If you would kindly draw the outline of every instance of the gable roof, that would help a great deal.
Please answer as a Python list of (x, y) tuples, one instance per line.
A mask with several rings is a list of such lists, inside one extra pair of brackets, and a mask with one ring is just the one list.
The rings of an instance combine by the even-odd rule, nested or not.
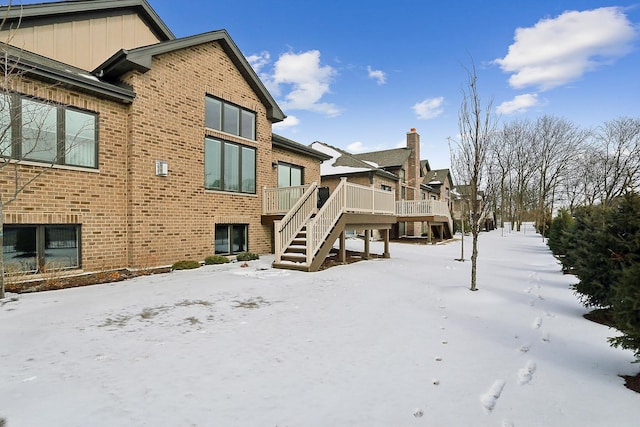
[(342, 175), (364, 173), (373, 173), (394, 180), (399, 180), (398, 176), (379, 167), (371, 162), (364, 161), (341, 149), (319, 141), (315, 141), (312, 145), (314, 149), (328, 155), (334, 161), (329, 161), (321, 165), (321, 176)]
[(135, 94), (131, 89), (104, 81), (82, 69), (0, 42), (0, 53), (5, 54), (11, 68), (15, 67), (17, 72), (29, 77), (46, 82), (50, 82), (64, 87), (71, 88), (103, 98), (128, 103), (134, 100)]
[(314, 158), (322, 161), (331, 159), (331, 156), (316, 150), (312, 148), (289, 139), (277, 134), (272, 134), (272, 145), (276, 147)]
[(0, 12), (5, 19), (4, 26), (9, 28), (22, 27), (69, 21), (75, 19), (81, 14), (85, 18), (109, 16), (127, 10), (138, 14), (160, 41), (176, 39), (171, 31), (151, 7), (146, 0), (74, 0), (32, 4), (28, 5), (20, 5), (15, 3), (11, 6), (0, 6)]
[(394, 167), (400, 167), (404, 166), (412, 151), (408, 148), (398, 148), (396, 149), (391, 149), (366, 153), (361, 153), (353, 155), (355, 157), (359, 159), (374, 162), (383, 168)]
[(453, 182), (450, 173), (449, 169), (440, 169), (436, 170), (427, 171), (424, 177), (423, 183), (428, 185), (435, 186), (444, 184), (444, 181), (448, 178), (449, 182), (453, 187)]
[(431, 170), (431, 168), (428, 160), (422, 160), (420, 161), (420, 165), (421, 173), (425, 174)]
[(273, 122), (282, 121), (286, 117), (237, 46), (230, 37), (226, 30), (219, 30), (167, 41), (130, 50), (122, 49), (96, 68), (93, 73), (101, 77), (115, 80), (125, 73), (133, 70), (145, 73), (151, 69), (153, 57), (159, 55), (211, 42), (218, 42), (251, 87), (266, 107), (269, 119)]

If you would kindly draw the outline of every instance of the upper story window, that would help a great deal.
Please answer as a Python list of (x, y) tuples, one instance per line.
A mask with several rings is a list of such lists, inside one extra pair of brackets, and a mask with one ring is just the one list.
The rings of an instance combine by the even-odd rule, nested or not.
[(283, 187), (299, 186), (303, 184), (303, 168), (299, 166), (292, 165), (283, 163), (278, 163), (278, 187), (282, 188)]
[(399, 173), (399, 177), (401, 182), (404, 183), (406, 182), (405, 175), (405, 171), (404, 169), (400, 169)]
[(242, 108), (217, 98), (206, 96), (205, 103), (205, 127), (217, 130), (249, 139), (256, 140), (256, 113)]
[(392, 191), (392, 187), (388, 185), (382, 184), (381, 183), (381, 188), (382, 190), (391, 192)]
[(243, 146), (232, 142), (222, 141), (207, 137), (205, 141), (205, 188), (215, 190), (255, 194), (256, 190), (256, 152), (255, 148)]
[(47, 163), (94, 168), (98, 167), (97, 115), (46, 102), (24, 97), (17, 94), (0, 95), (0, 156), (20, 160), (27, 160)]

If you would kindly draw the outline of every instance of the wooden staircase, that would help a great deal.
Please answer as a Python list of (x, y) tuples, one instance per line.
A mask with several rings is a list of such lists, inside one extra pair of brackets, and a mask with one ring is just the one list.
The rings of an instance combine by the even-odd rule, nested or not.
[(289, 246), (286, 248), (281, 256), (282, 261), (292, 262), (298, 264), (305, 264), (307, 256), (307, 239), (306, 226), (303, 227), (296, 235)]
[(272, 266), (279, 268), (307, 271), (317, 271), (347, 224), (347, 215), (367, 214), (370, 219), (378, 215), (385, 217), (380, 222), (386, 225), (391, 221), (395, 222), (394, 192), (390, 192), (382, 190), (350, 183), (343, 179), (320, 209), (317, 209), (317, 189), (310, 188), (301, 198), (286, 216), (274, 223), (275, 261)]

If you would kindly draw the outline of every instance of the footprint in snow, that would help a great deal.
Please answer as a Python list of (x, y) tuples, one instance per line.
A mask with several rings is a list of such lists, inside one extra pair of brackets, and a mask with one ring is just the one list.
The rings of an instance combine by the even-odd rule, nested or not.
[(539, 329), (542, 323), (542, 319), (540, 317), (536, 317), (533, 322), (532, 327), (534, 329)]
[(548, 332), (544, 331), (546, 332), (543, 332), (541, 339), (544, 342), (548, 342), (550, 341), (550, 337)]
[(532, 361), (528, 361), (525, 366), (518, 371), (518, 381), (521, 386), (530, 382), (534, 373), (536, 369), (536, 364)]
[(417, 418), (419, 418), (423, 416), (424, 414), (423, 410), (419, 408), (416, 408), (413, 413), (413, 416)]
[(484, 407), (487, 414), (491, 412), (494, 408), (502, 392), (505, 385), (504, 380), (499, 380), (495, 380), (488, 392), (484, 394), (479, 398)]
[(529, 352), (530, 348), (531, 348), (530, 344), (523, 344), (519, 349), (519, 350), (521, 353), (525, 353)]

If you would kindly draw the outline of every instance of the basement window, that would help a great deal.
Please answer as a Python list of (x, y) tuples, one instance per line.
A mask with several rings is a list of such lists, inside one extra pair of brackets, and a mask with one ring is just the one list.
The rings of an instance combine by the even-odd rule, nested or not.
[(80, 225), (52, 224), (50, 225), (4, 225), (3, 254), (5, 270), (8, 274), (21, 272), (40, 273), (49, 271), (80, 268)]
[(215, 227), (215, 254), (233, 254), (248, 251), (248, 224), (217, 224)]

